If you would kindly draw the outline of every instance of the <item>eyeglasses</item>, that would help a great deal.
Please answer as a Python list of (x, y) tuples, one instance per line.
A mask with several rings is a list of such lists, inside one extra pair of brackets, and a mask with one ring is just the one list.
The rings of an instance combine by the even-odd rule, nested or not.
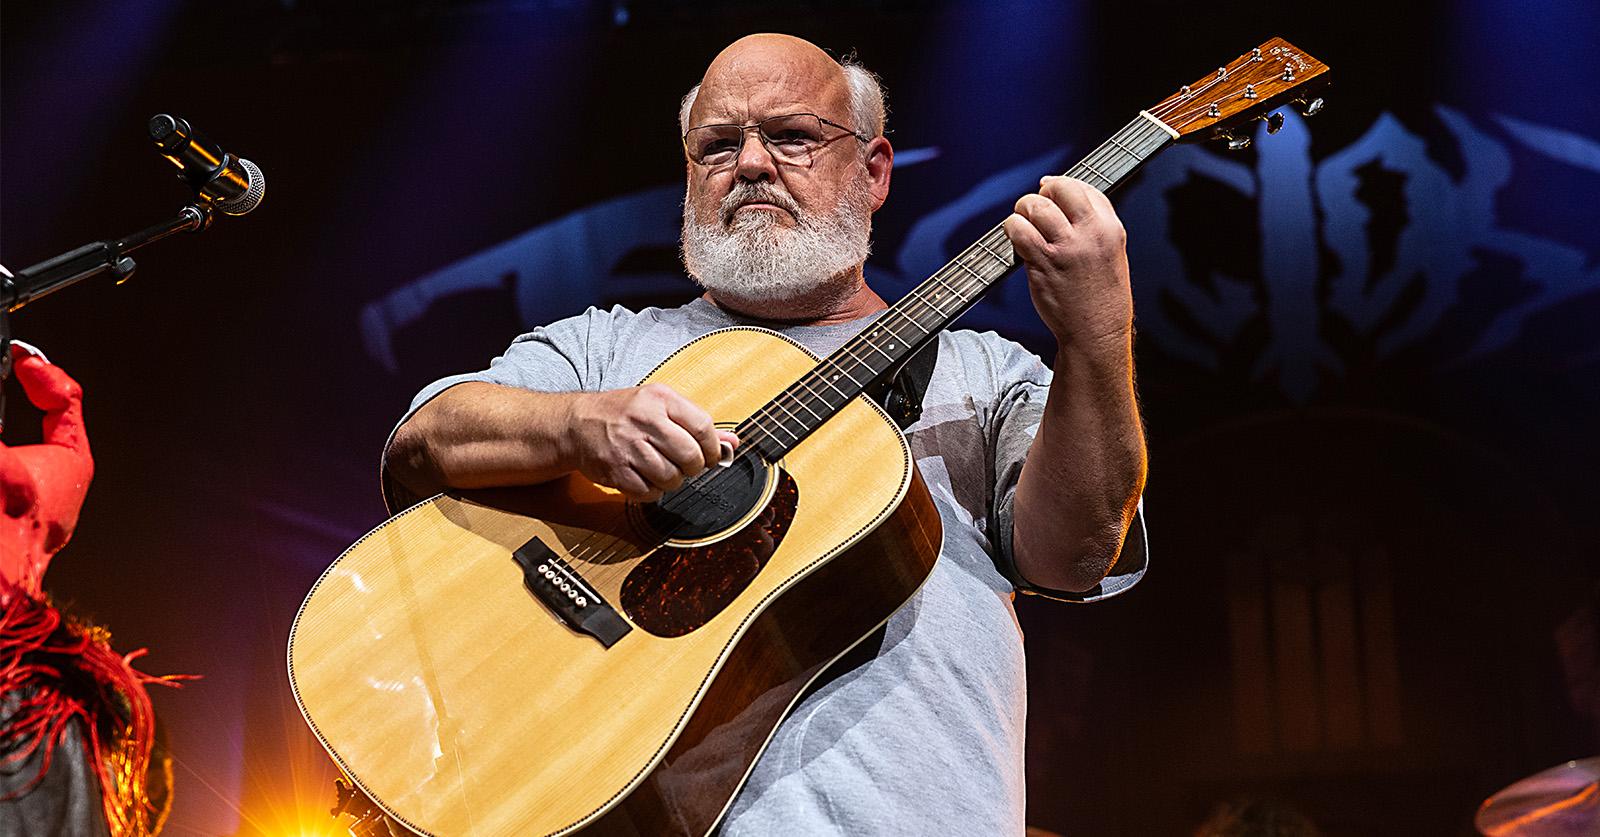
[[(832, 141), (850, 136), (867, 143), (869, 138), (841, 124), (824, 119), (812, 113), (795, 113), (771, 117), (749, 125), (723, 124), (705, 125), (690, 129), (683, 137), (685, 150), (690, 160), (701, 165), (714, 168), (732, 164), (738, 157), (747, 131), (755, 129), (763, 144), (777, 161), (798, 166), (809, 166), (815, 153)], [(829, 138), (824, 135), (824, 124), (848, 132)]]

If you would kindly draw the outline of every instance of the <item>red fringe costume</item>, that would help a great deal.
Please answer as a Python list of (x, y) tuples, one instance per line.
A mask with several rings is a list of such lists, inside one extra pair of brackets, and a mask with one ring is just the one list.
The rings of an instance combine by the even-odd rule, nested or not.
[[(29, 796), (50, 783), (84, 784), (82, 777), (96, 777), (104, 822), (92, 812), (36, 824), (34, 828), (104, 829), (116, 837), (156, 834), (166, 814), (170, 776), (162, 758), (155, 773), (159, 788), (150, 787), (155, 719), (145, 684), (179, 679), (151, 677), (135, 670), (131, 663), (144, 649), (123, 656), (110, 649), (108, 632), (63, 616), (45, 597), (41, 581), (50, 559), (69, 539), (94, 470), (81, 410), (82, 388), (63, 371), (19, 346), (12, 346), (16, 376), (32, 404), (45, 411), (43, 443), (13, 448), (0, 443), (0, 720), (0, 769), (14, 780), (0, 786), (0, 813), (13, 815), (4, 822), (36, 823), (25, 810), (4, 811), (3, 805), (23, 806)], [(51, 770), (57, 756), (68, 752), (87, 761), (71, 770)], [(90, 793), (83, 787), (68, 787), (55, 794), (63, 799)], [(31, 777), (17, 772), (38, 763)]]

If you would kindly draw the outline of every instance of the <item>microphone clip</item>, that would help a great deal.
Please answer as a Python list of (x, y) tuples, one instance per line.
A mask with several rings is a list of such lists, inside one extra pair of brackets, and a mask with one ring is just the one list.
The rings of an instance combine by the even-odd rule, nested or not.
[(213, 206), (226, 215), (243, 215), (256, 208), (264, 197), (265, 179), (259, 168), (249, 160), (229, 154), (182, 118), (163, 113), (152, 117), (149, 123), (149, 135), (161, 155), (177, 168), (179, 178), (191, 188), (202, 203)]

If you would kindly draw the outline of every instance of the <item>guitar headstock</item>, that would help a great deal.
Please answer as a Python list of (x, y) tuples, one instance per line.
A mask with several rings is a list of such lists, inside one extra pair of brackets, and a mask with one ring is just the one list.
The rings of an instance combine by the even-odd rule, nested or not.
[(1179, 140), (1200, 140), (1219, 137), (1228, 139), (1230, 147), (1241, 148), (1249, 144), (1248, 137), (1233, 138), (1231, 131), (1248, 120), (1260, 118), (1269, 119), (1269, 131), (1275, 131), (1282, 117), (1266, 117), (1269, 112), (1289, 101), (1300, 102), (1304, 114), (1311, 115), (1321, 109), (1322, 100), (1313, 93), (1328, 83), (1326, 65), (1280, 38), (1275, 37), (1227, 65), (1185, 87), (1150, 109), (1148, 113), (1175, 131)]

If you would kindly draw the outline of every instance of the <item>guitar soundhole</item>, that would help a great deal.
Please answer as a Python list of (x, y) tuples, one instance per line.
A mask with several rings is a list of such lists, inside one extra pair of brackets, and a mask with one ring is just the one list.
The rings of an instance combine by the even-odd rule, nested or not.
[(687, 481), (679, 488), (666, 494), (657, 502), (638, 507), (647, 526), (664, 540), (695, 540), (725, 531), (747, 516), (763, 496), (771, 466), (758, 456), (742, 456), (725, 468), (715, 468)]
[(701, 547), (664, 547), (651, 554), (630, 572), (621, 586), (621, 606), (635, 625), (652, 634), (663, 637), (683, 636), (709, 622), (750, 585), (782, 541), (792, 523), (798, 499), (798, 488), (791, 476), (780, 470), (774, 497), (752, 521), (734, 535)]

